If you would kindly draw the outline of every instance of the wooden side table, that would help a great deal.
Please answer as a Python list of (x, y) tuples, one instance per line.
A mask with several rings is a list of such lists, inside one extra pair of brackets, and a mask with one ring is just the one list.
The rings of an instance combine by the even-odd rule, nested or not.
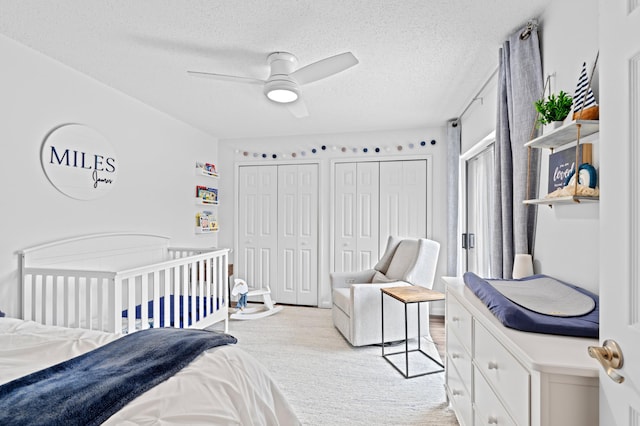
[[(444, 364), (434, 358), (422, 350), (421, 346), (420, 319), (420, 314), (419, 303), (444, 300), (445, 296), (443, 293), (419, 286), (411, 286), (405, 286), (381, 288), (382, 344), (382, 356), (406, 378), (410, 378), (442, 372), (444, 371)], [(404, 303), (405, 331), (405, 348), (404, 352), (397, 352), (385, 354), (384, 325), (384, 294)], [(409, 353), (417, 352), (422, 354), (441, 367), (431, 371), (410, 375), (409, 372)], [(407, 313), (408, 305), (413, 303), (417, 303), (418, 333), (418, 345), (417, 349), (409, 350), (408, 335)], [(388, 358), (399, 354), (405, 354), (405, 371), (403, 371)]]

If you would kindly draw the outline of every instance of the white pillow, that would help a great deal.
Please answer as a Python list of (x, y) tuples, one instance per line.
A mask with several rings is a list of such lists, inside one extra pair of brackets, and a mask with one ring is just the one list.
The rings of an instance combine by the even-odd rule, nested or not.
[(375, 270), (386, 274), (390, 263), (392, 259), (398, 244), (402, 241), (399, 237), (389, 236), (385, 252), (378, 262), (374, 267)]
[(415, 263), (418, 250), (418, 240), (407, 240), (402, 241), (398, 246), (391, 261), (386, 273), (386, 276), (394, 280), (400, 280), (404, 281), (410, 267), (412, 267)]

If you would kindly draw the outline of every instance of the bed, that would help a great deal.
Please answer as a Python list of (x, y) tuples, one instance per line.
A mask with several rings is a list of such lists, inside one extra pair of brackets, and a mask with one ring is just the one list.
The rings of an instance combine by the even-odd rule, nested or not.
[(165, 327), (188, 328), (203, 328), (224, 320), (224, 332), (228, 331), (228, 309), (229, 299), (228, 276), (228, 249), (170, 247), (168, 237), (141, 233), (107, 233), (80, 236), (47, 243), (25, 249), (19, 252), (22, 305), (22, 318), (48, 325), (55, 325), (124, 334), (143, 329)]
[[(106, 420), (103, 424), (145, 424), (234, 425), (243, 424), (266, 425), (296, 425), (300, 423), (290, 406), (266, 370), (251, 356), (232, 343), (206, 350), (173, 376), (135, 398)], [(113, 342), (120, 341), (149, 331), (160, 332), (165, 330), (147, 330), (126, 335), (89, 330), (78, 328), (73, 329), (39, 324), (35, 322), (9, 318), (0, 318), (0, 388), (21, 377), (98, 348), (102, 348)], [(175, 332), (188, 332), (192, 330), (175, 330)], [(0, 405), (2, 400), (0, 391)]]

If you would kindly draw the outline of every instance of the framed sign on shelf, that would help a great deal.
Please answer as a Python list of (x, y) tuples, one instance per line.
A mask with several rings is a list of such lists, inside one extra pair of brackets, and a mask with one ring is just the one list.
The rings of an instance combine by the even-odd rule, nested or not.
[(556, 190), (565, 186), (565, 181), (577, 167), (585, 163), (592, 163), (592, 143), (584, 143), (579, 145), (579, 163), (576, 168), (576, 147), (571, 147), (560, 151), (554, 152), (549, 156), (548, 181), (548, 194)]

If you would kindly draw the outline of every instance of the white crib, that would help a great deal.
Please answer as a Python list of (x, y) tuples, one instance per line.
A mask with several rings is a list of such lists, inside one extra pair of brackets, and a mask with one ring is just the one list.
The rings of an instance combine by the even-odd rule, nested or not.
[(228, 333), (228, 310), (229, 298), (228, 275), (228, 249), (170, 248), (168, 237), (138, 233), (110, 233), (80, 236), (36, 246), (19, 251), (22, 294), (22, 317), (26, 319), (49, 325), (100, 330), (121, 334), (152, 327), (203, 328), (224, 320), (224, 331)]

